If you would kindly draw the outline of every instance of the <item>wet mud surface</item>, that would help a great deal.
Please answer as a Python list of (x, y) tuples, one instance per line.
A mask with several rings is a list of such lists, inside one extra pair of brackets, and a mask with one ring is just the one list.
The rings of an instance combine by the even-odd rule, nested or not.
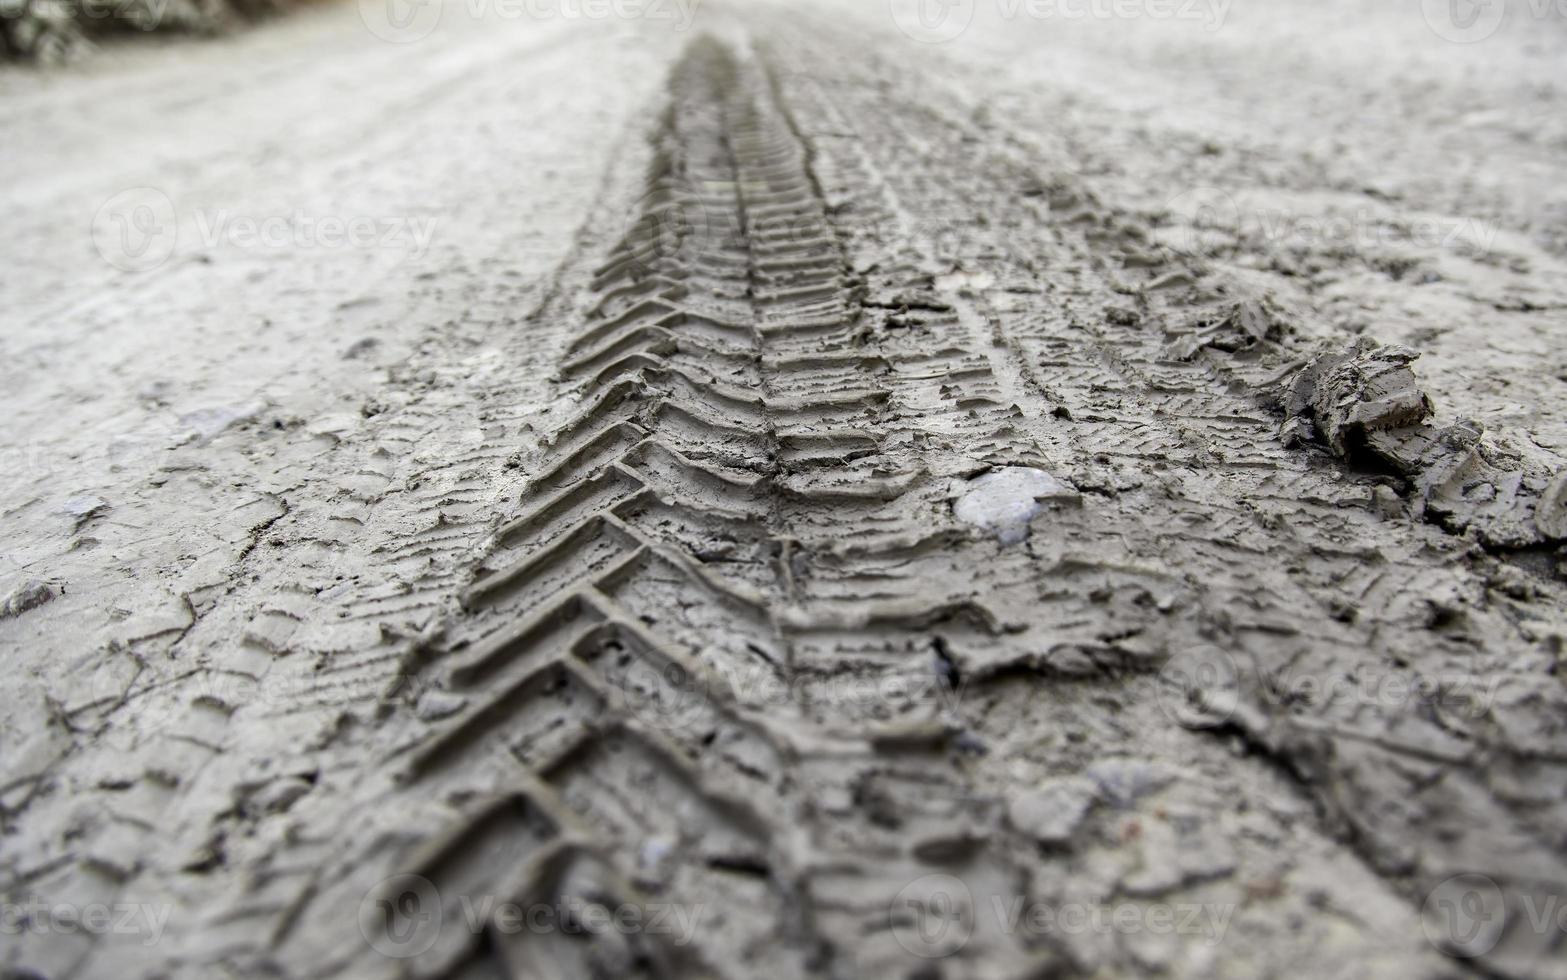
[[(3, 962), (19, 976), (491, 977), (496, 976), (1562, 976), (1567, 940), (1550, 911), (1567, 900), (1567, 691), (1561, 681), (1567, 500), (1548, 371), (1519, 381), (1539, 403), (1525, 425), (1455, 374), (1453, 348), (1338, 320), (1339, 301), (1258, 272), (1274, 247), (1194, 248), (1191, 225), (1085, 158), (1132, 135), (1064, 114), (1052, 130), (1006, 95), (1012, 81), (926, 47), (935, 75), (867, 11), (714, 7), (691, 33), (577, 30), (513, 49), (504, 34), (455, 37), (492, 55), (469, 78), (508, 81), (446, 132), (472, 152), (454, 167), (497, 183), (496, 156), (521, 152), (548, 188), (514, 191), (524, 243), (498, 231), (480, 195), (447, 216), (446, 250), (353, 284), (364, 303), (319, 282), (296, 295), (302, 309), (334, 296), (332, 326), (292, 340), (334, 351), (307, 378), (232, 387), (218, 407), (150, 386), (148, 365), (119, 357), (142, 411), (180, 430), (142, 439), (101, 465), (33, 474), (4, 514), (14, 541), (0, 627), (20, 681), (0, 722), (0, 893), (9, 901), (132, 909), (139, 931), (19, 930)], [(565, 43), (626, 56), (619, 73), (528, 107), (508, 95), (567, 67)], [(1543, 337), (1561, 301), (1556, 253), (1536, 241), (1528, 283)], [(176, 323), (207, 323), (178, 266), (103, 288), (169, 290)], [(39, 359), (53, 300), (15, 287)], [(301, 356), (264, 340), (250, 357), (285, 376)], [(108, 433), (127, 409), (89, 403), (72, 414)], [(32, 424), (68, 396), (58, 382), (36, 382)], [(502, 122), (539, 135), (496, 144)], [(150, 532), (180, 520), (176, 545)]]

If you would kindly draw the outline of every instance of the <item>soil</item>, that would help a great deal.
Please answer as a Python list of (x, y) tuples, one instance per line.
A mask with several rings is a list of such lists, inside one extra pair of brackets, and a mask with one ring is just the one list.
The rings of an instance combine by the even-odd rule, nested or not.
[(0, 605), (0, 976), (17, 977), (907, 976), (1567, 976), (1567, 693), (1562, 684), (1567, 513), (1567, 200), (1560, 76), (1567, 26), (1546, 6), (1515, 4), (1492, 34), (1465, 44), (1420, 8), (1296, 2), (1172, 5), (1193, 17), (1065, 18), (1055, 6), (962, 3), (936, 23), (903, 2), (648, 6), (641, 16), (516, 16), (503, 5), (448, 5), (428, 35), (400, 38), (356, 5), (313, 8), (233, 38), (112, 45), (63, 70), (0, 69), (7, 227)]

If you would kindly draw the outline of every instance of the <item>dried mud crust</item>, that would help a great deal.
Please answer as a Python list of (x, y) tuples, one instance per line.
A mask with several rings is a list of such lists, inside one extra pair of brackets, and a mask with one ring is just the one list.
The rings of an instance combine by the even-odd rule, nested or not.
[[(1261, 976), (1561, 975), (1560, 935), (1511, 927), (1477, 961), (1442, 960), (1421, 914), (1427, 895), (1456, 874), (1492, 879), (1515, 927), (1567, 883), (1560, 586), (1549, 459), (1464, 456), (1499, 491), (1482, 501), (1431, 475), (1476, 438), (1410, 451), (1432, 431), (1426, 395), (1408, 387), (1406, 351), (1303, 349), (1269, 301), (1148, 243), (1146, 228), (904, 68), (882, 62), (827, 24), (780, 18), (747, 33), (693, 40), (671, 72), (638, 205), (597, 215), (530, 327), (567, 342), (536, 452), (518, 439), (529, 479), (516, 512), (496, 516), (471, 575), (446, 564), (489, 501), (461, 461), (441, 493), (463, 494), (463, 529), (427, 528), (393, 557), (414, 561), (442, 551), (431, 594), (464, 583), (442, 627), (376, 650), (401, 669), (374, 712), (352, 711), (299, 757), (319, 770), (365, 761), (346, 798), (300, 800), (250, 873), (214, 901), (223, 941), (187, 943), (175, 968), (282, 976)], [(1050, 474), (1026, 540), (1005, 542), (953, 516), (971, 480), (1014, 466)], [(498, 906), (641, 908), (683, 927), (579, 934), (485, 917)], [(1029, 914), (1113, 908), (1173, 909), (1183, 927), (1075, 928)], [(1358, 696), (1389, 677), (1438, 697)], [(497, 404), (487, 420), (515, 433), (523, 416)], [(1207, 684), (1181, 684), (1195, 659)]]

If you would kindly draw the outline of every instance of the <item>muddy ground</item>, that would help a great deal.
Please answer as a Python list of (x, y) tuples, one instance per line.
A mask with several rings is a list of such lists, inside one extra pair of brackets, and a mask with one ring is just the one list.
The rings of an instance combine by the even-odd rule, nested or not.
[(306, 11), (232, 38), (116, 44), (61, 70), (0, 69), (5, 238), (0, 616), (0, 969), (6, 977), (908, 976), (1567, 976), (1567, 700), (1562, 681), (1567, 504), (1565, 20), (1550, 4), (1120, 3), (460, 4), (385, 8), (367, 1)]

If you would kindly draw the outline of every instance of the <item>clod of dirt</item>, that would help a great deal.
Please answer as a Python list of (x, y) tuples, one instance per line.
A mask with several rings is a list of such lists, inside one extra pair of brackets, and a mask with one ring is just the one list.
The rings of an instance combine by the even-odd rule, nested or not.
[(1104, 315), (1108, 323), (1125, 326), (1137, 326), (1141, 321), (1141, 315), (1137, 310), (1123, 306), (1109, 305), (1104, 308)]
[(638, 854), (637, 875), (638, 880), (648, 886), (659, 885), (667, 881), (675, 854), (675, 842), (669, 838), (659, 836), (651, 838), (644, 842)]
[(200, 409), (180, 416), (179, 423), (190, 431), (190, 437), (200, 443), (205, 443), (233, 425), (252, 420), (263, 411), (264, 406), (257, 403), (239, 406), (219, 406)]
[(110, 509), (110, 505), (104, 498), (94, 495), (78, 495), (67, 499), (60, 508), (60, 512), (74, 519), (74, 525), (77, 530), (94, 518), (102, 515)]
[(467, 699), (440, 691), (431, 690), (424, 693), (417, 702), (416, 713), (424, 721), (435, 721), (455, 714), (466, 705)]
[(1067, 844), (1097, 798), (1098, 790), (1091, 780), (1080, 777), (1066, 777), (1047, 781), (1037, 788), (1020, 794), (1008, 802), (1008, 820), (1019, 831), (1030, 834), (1041, 843), (1055, 845)]
[(1417, 496), (1417, 510), (1456, 531), (1474, 527), (1484, 545), (1508, 548), (1529, 547), (1560, 539), (1567, 531), (1567, 484), (1558, 461), (1524, 440), (1487, 436), (1480, 423), (1463, 418), (1440, 428), (1431, 422), (1432, 406), (1408, 366), (1419, 354), (1402, 346), (1381, 346), (1363, 337), (1345, 351), (1317, 356), (1295, 375), (1285, 397), (1285, 441), (1292, 443), (1305, 442), (1314, 432), (1340, 457), (1357, 450), (1381, 461), (1391, 472), (1410, 481)]
[(1352, 446), (1363, 443), (1368, 433), (1418, 424), (1432, 414), (1431, 401), (1419, 387), (1409, 364), (1420, 355), (1415, 351), (1398, 345), (1381, 345), (1361, 337), (1347, 351), (1318, 355), (1294, 377), (1286, 397), (1286, 433), (1298, 437), (1305, 420), (1310, 419), (1324, 442), (1339, 456), (1346, 455)]
[(9, 595), (0, 607), (0, 618), (12, 618), (51, 601), (62, 592), (57, 587), (41, 580), (29, 580)]
[(995, 283), (995, 277), (987, 272), (954, 271), (950, 273), (936, 276), (934, 280), (935, 289), (942, 292), (978, 292), (990, 288)]
[(343, 355), (344, 359), (354, 359), (368, 354), (378, 347), (380, 342), (376, 337), (366, 337), (355, 342), (346, 349)]
[(1166, 767), (1156, 763), (1132, 759), (1107, 759), (1090, 765), (1085, 774), (1095, 784), (1102, 799), (1119, 808), (1127, 807), (1144, 797), (1162, 789), (1175, 780), (1176, 774)]
[(1542, 534), (1551, 539), (1567, 538), (1567, 468), (1556, 474), (1542, 495), (1536, 507), (1534, 518), (1536, 525)]
[(1280, 341), (1291, 332), (1289, 323), (1282, 313), (1264, 300), (1248, 299), (1230, 305), (1215, 313), (1206, 313), (1192, 321), (1181, 335), (1170, 344), (1168, 355), (1182, 361), (1192, 360), (1204, 347), (1229, 352), (1245, 350), (1265, 341)]
[(953, 511), (957, 519), (992, 532), (1003, 545), (1016, 544), (1028, 538), (1030, 522), (1041, 508), (1041, 501), (1053, 499), (1075, 503), (1079, 498), (1076, 492), (1047, 472), (1033, 467), (1006, 467), (983, 475), (969, 482), (967, 491), (955, 503)]

